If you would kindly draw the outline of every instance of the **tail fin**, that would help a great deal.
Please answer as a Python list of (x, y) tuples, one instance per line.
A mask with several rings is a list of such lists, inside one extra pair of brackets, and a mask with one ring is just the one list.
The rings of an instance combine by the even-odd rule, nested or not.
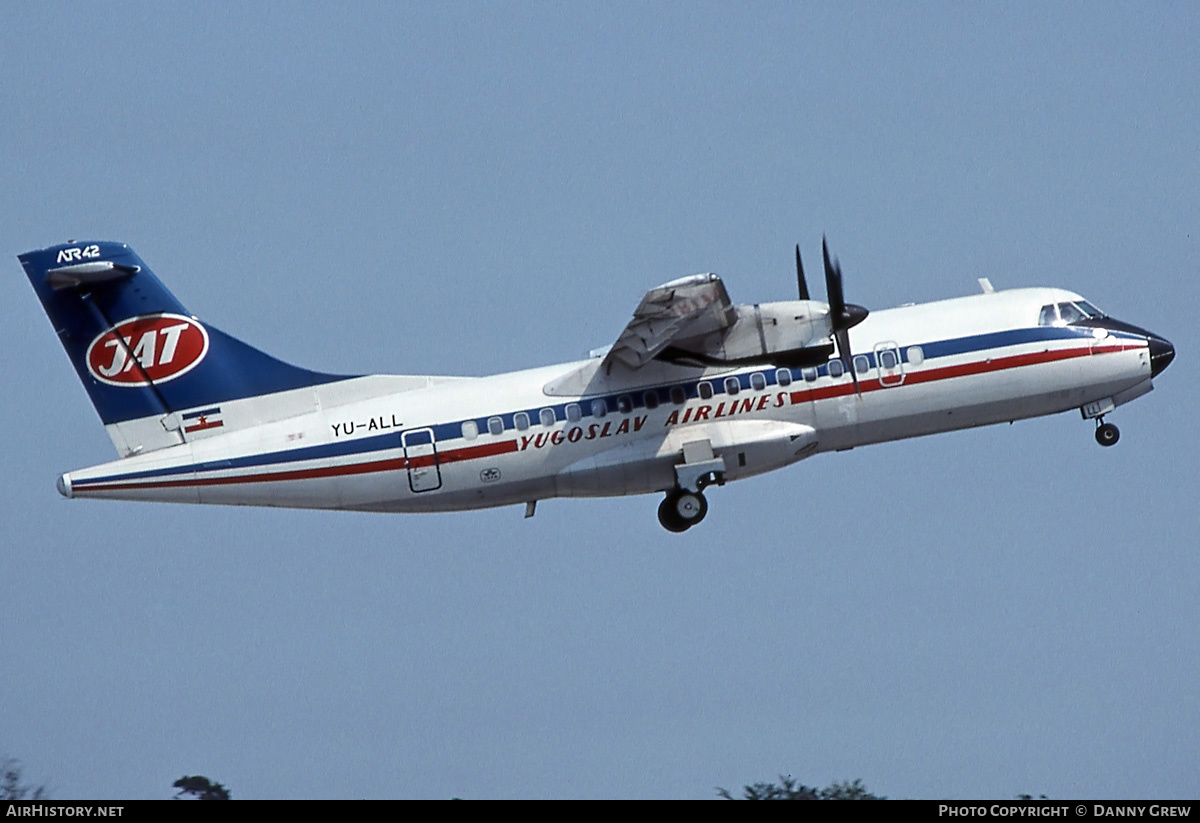
[(220, 403), (318, 385), (348, 378), (305, 370), (283, 363), (191, 316), (128, 245), (112, 242), (71, 242), (18, 256), (26, 273), (96, 409), (122, 455), (161, 448), (207, 434), (221, 425)]

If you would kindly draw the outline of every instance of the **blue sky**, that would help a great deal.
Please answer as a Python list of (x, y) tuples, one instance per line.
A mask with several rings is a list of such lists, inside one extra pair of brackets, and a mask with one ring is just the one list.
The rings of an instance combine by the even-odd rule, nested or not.
[[(813, 785), (860, 777), (873, 791), (899, 797), (1195, 797), (1200, 787), (1200, 598), (1195, 366), (1200, 227), (1200, 15), (1193, 4), (497, 4), (5, 4), (0, 39), (0, 237), (5, 379), (0, 418), (8, 437), (0, 474), (0, 747), (57, 797), (167, 797), (179, 775), (205, 773), (242, 797), (699, 797), (783, 773)], [(707, 522), (681, 539), (657, 526), (657, 498), (544, 501), (531, 521), (517, 508), (454, 515), (396, 516), (65, 501), (53, 489), (58, 473), (112, 459), (112, 449), (15, 260), (17, 253), (77, 237), (131, 243), (192, 312), (276, 356), (324, 372), (482, 374), (567, 360), (613, 341), (646, 288), (698, 270), (720, 272), (737, 302), (789, 299), (794, 292), (791, 246), (798, 241), (815, 271), (822, 233), (843, 262), (849, 300), (876, 308), (972, 293), (985, 275), (998, 287), (1060, 285), (1173, 341), (1180, 355), (1152, 394), (1115, 413), (1122, 443), (1102, 450), (1076, 414), (831, 454), (712, 492)]]

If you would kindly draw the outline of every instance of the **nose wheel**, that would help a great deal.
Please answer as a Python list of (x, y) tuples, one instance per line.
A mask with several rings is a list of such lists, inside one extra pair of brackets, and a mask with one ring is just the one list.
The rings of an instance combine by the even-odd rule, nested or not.
[(1096, 429), (1095, 434), (1096, 441), (1102, 446), (1108, 447), (1114, 445), (1118, 442), (1120, 435), (1118, 427), (1113, 424), (1109, 423), (1100, 422)]
[(658, 509), (658, 517), (662, 526), (672, 532), (681, 533), (702, 521), (707, 513), (708, 507), (706, 499), (702, 493), (681, 489), (677, 489), (667, 493)]

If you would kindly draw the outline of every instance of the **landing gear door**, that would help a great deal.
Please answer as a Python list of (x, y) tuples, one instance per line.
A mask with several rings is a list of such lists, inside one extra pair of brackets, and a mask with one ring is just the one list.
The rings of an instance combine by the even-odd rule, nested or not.
[(904, 366), (898, 345), (891, 342), (877, 344), (874, 348), (875, 358), (878, 371), (880, 385), (884, 387), (893, 387), (901, 385), (905, 378)]
[(432, 430), (427, 428), (407, 431), (402, 434), (402, 441), (408, 473), (410, 489), (415, 493), (435, 490), (441, 487), (442, 483), (435, 442)]

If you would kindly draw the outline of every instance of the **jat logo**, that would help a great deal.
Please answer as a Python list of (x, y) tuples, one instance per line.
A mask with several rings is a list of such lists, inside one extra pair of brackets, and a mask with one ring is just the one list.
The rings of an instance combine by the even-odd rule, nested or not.
[(86, 355), (88, 370), (97, 379), (110, 385), (131, 387), (144, 386), (150, 381), (160, 383), (179, 377), (199, 364), (207, 353), (209, 340), (206, 330), (197, 321), (179, 315), (162, 313), (131, 318), (100, 335), (90, 344)]

